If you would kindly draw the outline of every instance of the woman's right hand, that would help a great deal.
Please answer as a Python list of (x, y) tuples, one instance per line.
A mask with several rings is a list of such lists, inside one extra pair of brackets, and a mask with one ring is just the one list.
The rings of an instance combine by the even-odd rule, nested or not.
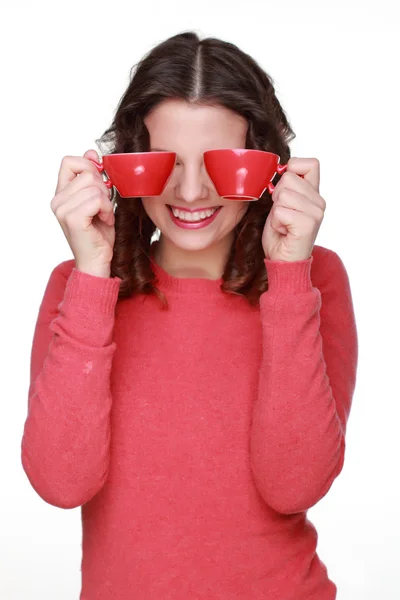
[(96, 167), (89, 158), (99, 162), (99, 156), (95, 150), (88, 150), (82, 157), (76, 156), (66, 156), (62, 159), (55, 196), (51, 202), (51, 207), (58, 220), (75, 258), (76, 268), (86, 273), (102, 277), (110, 277), (110, 266), (113, 255), (115, 236), (115, 218), (109, 190)]

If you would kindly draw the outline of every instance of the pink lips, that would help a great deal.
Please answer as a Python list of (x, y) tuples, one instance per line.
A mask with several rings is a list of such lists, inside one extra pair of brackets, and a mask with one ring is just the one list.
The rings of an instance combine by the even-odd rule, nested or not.
[(212, 206), (214, 207), (204, 207), (193, 209), (185, 208), (173, 205), (168, 205), (166, 206), (170, 206), (173, 208), (184, 211), (185, 212), (199, 212), (209, 210), (215, 208), (220, 208), (218, 207)]
[[(185, 222), (181, 220), (174, 216), (172, 210), (168, 209), (168, 211), (174, 223), (178, 226), (185, 229), (199, 229), (208, 226), (216, 217), (219, 213), (222, 207), (219, 207), (211, 216), (197, 222)], [(191, 212), (197, 212), (195, 211), (188, 211)]]

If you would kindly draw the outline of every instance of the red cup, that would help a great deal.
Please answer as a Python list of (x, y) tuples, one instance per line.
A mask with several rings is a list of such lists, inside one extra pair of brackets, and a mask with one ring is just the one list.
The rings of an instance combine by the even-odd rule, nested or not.
[(271, 195), (275, 187), (271, 181), (276, 173), (282, 174), (287, 169), (287, 164), (283, 165), (279, 164), (280, 159), (279, 155), (269, 152), (251, 149), (215, 149), (204, 152), (204, 163), (207, 171), (220, 197), (230, 200), (241, 200), (251, 201), (258, 200), (267, 187)]
[(102, 164), (90, 158), (100, 173), (106, 172), (108, 179), (103, 182), (109, 189), (114, 186), (121, 197), (160, 196), (168, 180), (172, 173), (176, 160), (176, 153), (172, 152), (158, 152), (120, 153), (103, 155)]

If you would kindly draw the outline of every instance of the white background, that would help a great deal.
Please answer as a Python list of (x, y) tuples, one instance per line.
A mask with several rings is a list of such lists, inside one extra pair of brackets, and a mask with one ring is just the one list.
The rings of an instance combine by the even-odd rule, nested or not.
[(400, 255), (399, 206), (399, 21), (394, 12), (396, 2), (360, 0), (341, 2), (311, 1), (187, 1), (111, 2), (80, 1), (62, 2), (17, 2), (1, 8), (1, 159), (2, 358), (2, 387), (0, 445), (2, 485), (1, 497), (0, 597), (5, 600), (78, 600), (80, 588), (81, 533), (80, 509), (64, 510), (46, 504), (30, 486), (20, 463), (20, 443), (26, 414), (31, 344), (37, 312), (52, 268), (73, 256), (50, 206), (62, 157), (67, 154), (82, 155), (109, 125), (118, 102), (129, 81), (129, 70), (149, 49), (169, 36), (188, 29), (233, 42), (254, 57), (275, 81), (276, 92), (298, 137), (291, 144), (292, 156), (317, 157), (321, 164), (321, 193), (328, 205), (316, 243), (335, 250), (344, 262), (350, 278), (357, 321), (360, 351), (357, 385), (347, 432), (347, 451), (344, 469), (325, 498), (307, 513), (319, 532), (318, 552), (339, 589), (338, 600), (394, 600), (400, 598), (399, 453), (399, 259)]

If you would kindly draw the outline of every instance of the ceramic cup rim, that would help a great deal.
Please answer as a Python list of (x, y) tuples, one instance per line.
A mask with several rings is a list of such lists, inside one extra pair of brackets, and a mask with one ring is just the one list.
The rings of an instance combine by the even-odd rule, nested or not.
[[(277, 153), (265, 150), (254, 149), (248, 148), (215, 148), (217, 149), (212, 149), (204, 151), (204, 154), (215, 153), (213, 152), (222, 153), (228, 153), (232, 154), (239, 159), (244, 155), (248, 153), (252, 153), (252, 154), (256, 153), (264, 155), (267, 154), (276, 156), (280, 161), (280, 157)], [(242, 151), (240, 155), (235, 155), (234, 153), (238, 151), (238, 150)]]
[[(228, 153), (233, 154), (239, 150), (240, 150), (242, 155), (249, 153), (258, 153), (263, 155), (268, 154), (273, 155), (280, 159), (280, 157), (277, 153), (265, 150), (254, 149), (248, 148), (215, 148), (213, 149), (205, 150), (203, 154), (216, 153)], [(102, 156), (102, 158), (106, 157), (119, 156), (143, 156), (170, 155), (176, 155), (176, 152), (172, 151), (144, 151), (140, 152), (113, 153), (107, 153)], [(241, 155), (236, 155), (238, 159)]]
[(102, 155), (102, 158), (106, 157), (121, 156), (147, 156), (151, 157), (157, 155), (163, 154), (164, 156), (165, 154), (172, 155), (176, 155), (176, 152), (158, 151), (151, 151), (147, 152), (138, 152), (116, 153), (111, 153)]

